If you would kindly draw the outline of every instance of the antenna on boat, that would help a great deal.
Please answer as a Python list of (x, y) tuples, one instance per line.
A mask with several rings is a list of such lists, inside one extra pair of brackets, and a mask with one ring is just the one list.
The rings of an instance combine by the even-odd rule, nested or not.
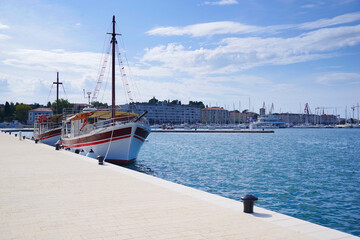
[(59, 72), (57, 72), (57, 81), (52, 83), (57, 85), (57, 92), (56, 107), (56, 114), (60, 113), (58, 112), (59, 96), (59, 85), (63, 84), (61, 83), (63, 82), (59, 82)]

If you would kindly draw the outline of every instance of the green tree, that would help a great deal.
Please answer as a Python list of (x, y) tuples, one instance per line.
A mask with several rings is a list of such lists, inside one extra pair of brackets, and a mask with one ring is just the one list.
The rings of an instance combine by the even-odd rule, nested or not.
[(4, 117), (10, 117), (12, 115), (11, 112), (10, 106), (9, 102), (6, 101), (4, 109)]
[(49, 100), (46, 107), (48, 108), (51, 108), (51, 102)]
[(0, 122), (3, 122), (4, 116), (4, 108), (2, 107), (0, 107)]
[(108, 107), (108, 104), (107, 103), (103, 103), (96, 101), (95, 101), (91, 103), (93, 105), (91, 106), (98, 107)]
[(203, 102), (201, 101), (189, 101), (189, 105), (198, 107), (202, 109), (203, 108), (205, 108), (205, 106)]
[[(73, 108), (73, 104), (72, 104), (67, 100), (63, 99), (59, 99), (58, 106), (58, 113), (60, 114), (62, 113), (64, 108)], [(55, 100), (51, 105), (51, 109), (53, 110), (54, 114), (57, 114), (56, 109), (56, 107), (57, 105)]]
[(17, 104), (15, 108), (15, 112), (14, 113), (15, 119), (20, 121), (21, 122), (25, 123), (28, 118), (28, 111), (32, 109), (31, 107), (25, 104)]
[(157, 104), (159, 102), (158, 99), (157, 99), (154, 97), (148, 101), (150, 102), (148, 103), (153, 104)]

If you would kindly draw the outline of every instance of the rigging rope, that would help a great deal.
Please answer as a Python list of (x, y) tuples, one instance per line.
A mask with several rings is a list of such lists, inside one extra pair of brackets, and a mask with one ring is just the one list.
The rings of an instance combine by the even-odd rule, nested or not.
[(47, 101), (49, 101), (50, 96), (53, 86), (53, 84), (51, 84), (51, 86), (50, 91), (48, 96)]
[(68, 99), (65, 89), (63, 85), (64, 84), (61, 84), (65, 95), (66, 99)]

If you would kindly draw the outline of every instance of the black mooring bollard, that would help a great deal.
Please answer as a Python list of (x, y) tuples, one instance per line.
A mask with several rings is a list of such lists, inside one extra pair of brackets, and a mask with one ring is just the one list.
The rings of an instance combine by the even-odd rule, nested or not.
[(55, 150), (60, 150), (61, 147), (60, 144), (56, 144), (55, 146)]
[(104, 163), (104, 157), (103, 156), (99, 156), (97, 157), (98, 163), (99, 165), (103, 165)]
[(24, 135), (23, 137), (24, 141), (26, 138)]
[(37, 139), (35, 139), (35, 143), (37, 144), (39, 140)]
[(77, 154), (79, 154), (80, 150), (78, 149), (76, 149), (75, 152)]
[(243, 202), (244, 208), (244, 212), (247, 213), (253, 213), (253, 209), (255, 201), (259, 200), (258, 199), (258, 198), (252, 195), (249, 195), (247, 194), (243, 196), (242, 195), (241, 199)]

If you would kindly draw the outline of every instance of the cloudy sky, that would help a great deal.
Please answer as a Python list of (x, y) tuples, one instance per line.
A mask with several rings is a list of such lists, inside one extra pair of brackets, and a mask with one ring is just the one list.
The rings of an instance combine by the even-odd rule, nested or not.
[[(55, 88), (51, 83), (56, 80), (56, 72), (60, 71), (60, 79), (64, 84), (65, 92), (61, 89), (60, 96), (72, 102), (86, 102), (82, 89), (93, 93), (101, 71), (109, 37), (106, 33), (111, 31), (112, 14), (116, 16), (117, 31), (123, 35), (118, 38), (122, 59), (126, 72), (126, 79), (122, 80), (118, 69), (117, 104), (129, 102), (126, 92), (130, 91), (130, 97), (136, 101), (147, 101), (154, 96), (160, 100), (177, 99), (187, 104), (189, 100), (202, 101), (208, 105), (225, 107), (229, 109), (248, 109), (256, 111), (264, 104), (268, 109), (273, 102), (276, 112), (303, 112), (305, 103), (309, 103), (311, 110), (314, 114), (317, 107), (326, 107), (324, 113), (345, 115), (345, 109), (352, 114), (351, 106), (360, 102), (360, 0), (348, 0), (299, 1), (291, 0), (138, 0), (78, 1), (62, 0), (0, 0), (0, 104), (6, 101), (44, 104), (55, 99)], [(110, 103), (110, 82), (106, 68), (96, 100)]]

